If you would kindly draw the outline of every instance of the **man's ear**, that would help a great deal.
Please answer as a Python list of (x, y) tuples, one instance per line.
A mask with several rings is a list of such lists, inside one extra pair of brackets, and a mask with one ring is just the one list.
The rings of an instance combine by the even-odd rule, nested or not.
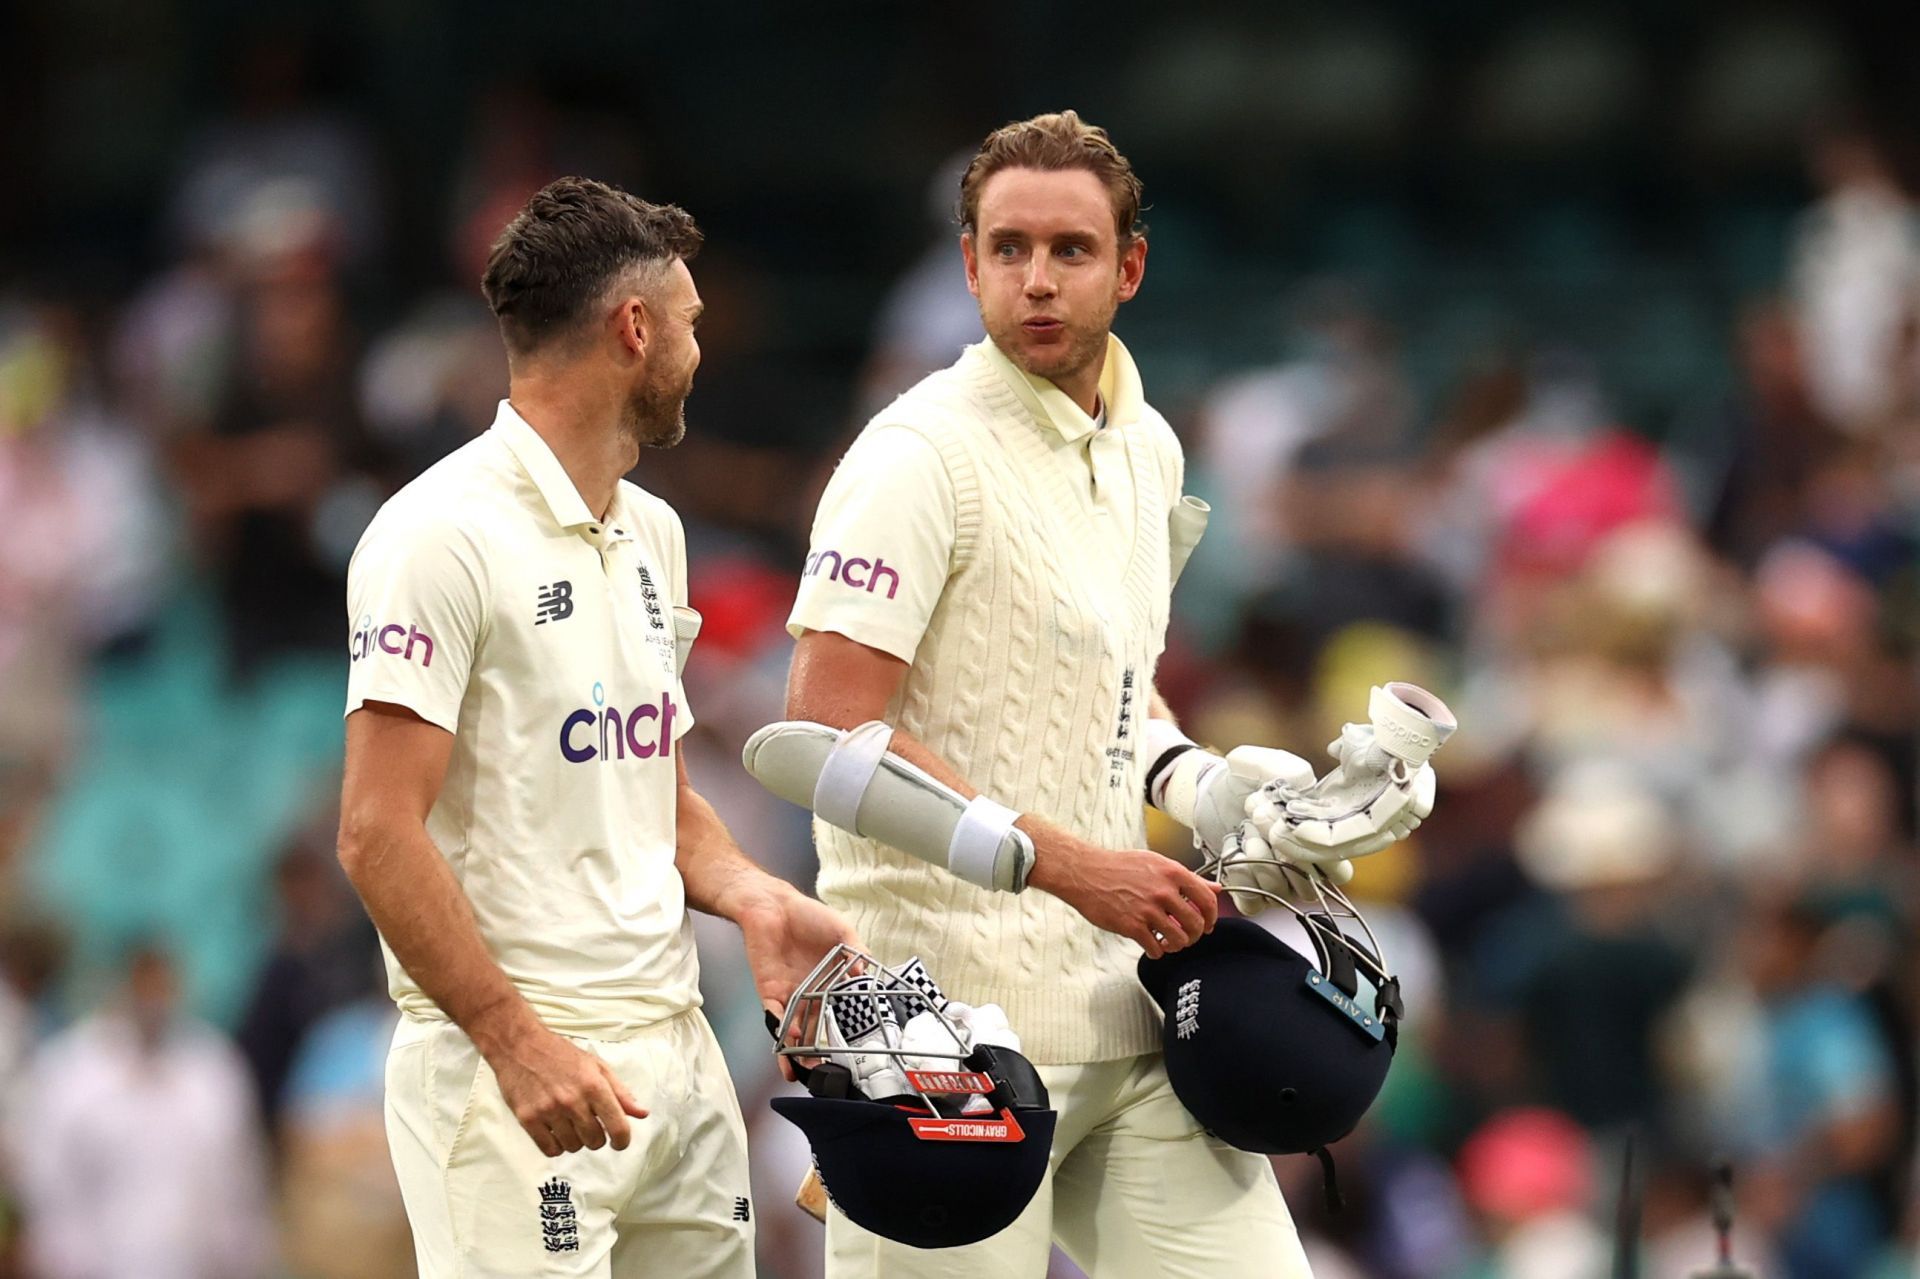
[(970, 293), (978, 300), (980, 294), (978, 275), (978, 265), (975, 241), (972, 232), (964, 232), (959, 239), (964, 263), (966, 282)]
[(637, 294), (629, 294), (621, 299), (609, 320), (617, 339), (636, 359), (646, 356), (651, 337), (653, 319), (642, 297)]
[(1138, 291), (1144, 278), (1144, 268), (1147, 255), (1147, 242), (1143, 236), (1134, 235), (1122, 246), (1119, 261), (1119, 281), (1118, 300), (1122, 302), (1129, 301)]

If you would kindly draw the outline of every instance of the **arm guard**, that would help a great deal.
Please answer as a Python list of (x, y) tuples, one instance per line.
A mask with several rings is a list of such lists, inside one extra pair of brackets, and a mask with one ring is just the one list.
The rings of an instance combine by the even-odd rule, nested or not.
[(845, 732), (807, 721), (780, 721), (762, 728), (749, 737), (742, 754), (744, 768), (772, 793), (808, 809), (833, 826), (910, 854), (984, 888), (1015, 892), (1023, 890), (1035, 856), (1031, 838), (1013, 826), (1019, 815), (983, 795), (969, 800), (888, 749), (893, 729), (877, 719)]

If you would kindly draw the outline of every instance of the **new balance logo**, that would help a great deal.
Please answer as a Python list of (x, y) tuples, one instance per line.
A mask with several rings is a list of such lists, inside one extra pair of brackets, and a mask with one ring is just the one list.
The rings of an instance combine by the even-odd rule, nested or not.
[(743, 1196), (735, 1198), (732, 1214), (732, 1220), (739, 1222), (751, 1222), (749, 1199)]
[(561, 580), (540, 588), (538, 593), (536, 607), (536, 625), (567, 619), (574, 610), (571, 581)]
[(550, 1253), (578, 1252), (580, 1243), (577, 1214), (572, 1201), (570, 1183), (563, 1178), (556, 1177), (539, 1186), (540, 1202), (539, 1211), (545, 1250)]

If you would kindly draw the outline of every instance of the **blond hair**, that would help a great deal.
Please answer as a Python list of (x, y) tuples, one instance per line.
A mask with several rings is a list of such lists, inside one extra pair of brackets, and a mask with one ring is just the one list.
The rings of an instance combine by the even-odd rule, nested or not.
[(981, 192), (991, 176), (1008, 169), (1025, 168), (1049, 171), (1080, 169), (1092, 173), (1107, 188), (1113, 207), (1118, 238), (1123, 242), (1146, 234), (1146, 226), (1139, 221), (1143, 188), (1128, 159), (1120, 153), (1103, 128), (1086, 123), (1071, 109), (1007, 124), (988, 135), (969, 164), (961, 180), (959, 213), (963, 233), (975, 234)]

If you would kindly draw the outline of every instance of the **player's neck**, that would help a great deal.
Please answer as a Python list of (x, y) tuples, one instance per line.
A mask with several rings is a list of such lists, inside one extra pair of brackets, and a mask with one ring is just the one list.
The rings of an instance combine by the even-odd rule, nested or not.
[(617, 426), (620, 405), (609, 397), (595, 394), (579, 380), (537, 376), (515, 376), (510, 385), (509, 402), (550, 448), (594, 517), (607, 519), (621, 477), (637, 463), (637, 448)]
[(1067, 396), (1091, 418), (1098, 417), (1100, 401), (1100, 384), (1106, 358), (1104, 349), (1099, 357), (1084, 367), (1058, 379), (1051, 379), (1056, 387)]

